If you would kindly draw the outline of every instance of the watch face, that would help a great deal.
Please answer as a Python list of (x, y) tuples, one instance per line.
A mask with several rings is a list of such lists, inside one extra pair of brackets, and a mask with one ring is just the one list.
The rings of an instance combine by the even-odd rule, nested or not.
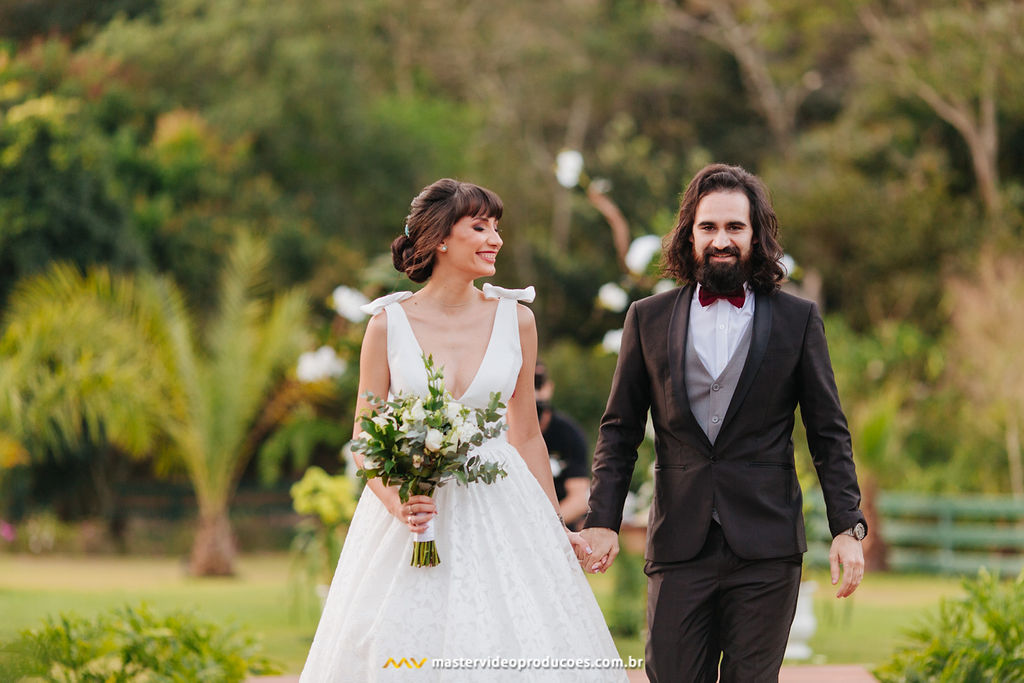
[(855, 537), (859, 540), (863, 540), (866, 536), (866, 529), (864, 523), (858, 522), (853, 529)]

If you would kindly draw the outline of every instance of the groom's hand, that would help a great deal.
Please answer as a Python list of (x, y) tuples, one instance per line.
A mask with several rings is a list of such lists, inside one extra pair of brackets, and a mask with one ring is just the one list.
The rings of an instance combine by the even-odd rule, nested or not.
[(619, 552), (618, 534), (612, 529), (596, 527), (583, 529), (580, 533), (589, 544), (592, 551), (581, 558), (581, 563), (584, 570), (590, 573), (605, 572), (609, 568)]
[(845, 534), (839, 534), (833, 540), (829, 554), (832, 585), (836, 585), (840, 576), (840, 566), (842, 566), (842, 575), (843, 581), (836, 595), (839, 598), (847, 597), (853, 593), (859, 585), (864, 575), (864, 556), (861, 542), (853, 537)]

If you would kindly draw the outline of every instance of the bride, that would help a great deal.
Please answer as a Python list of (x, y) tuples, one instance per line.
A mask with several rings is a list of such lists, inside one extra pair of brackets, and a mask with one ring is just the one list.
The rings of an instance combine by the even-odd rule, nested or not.
[[(496, 258), (503, 242), (497, 226), (503, 210), (500, 198), (488, 189), (446, 178), (429, 185), (413, 200), (404, 231), (392, 244), (394, 266), (413, 281), (427, 283), (418, 293), (396, 292), (364, 307), (372, 315), (362, 344), (357, 416), (369, 410), (365, 392), (379, 396), (428, 392), (422, 354), (430, 354), (443, 369), (448, 393), (472, 408), (485, 408), (493, 391), (500, 392), (506, 407), (507, 432), (476, 449), (483, 459), (501, 463), (508, 475), (492, 484), (445, 485), (433, 497), (413, 496), (403, 505), (395, 487), (387, 488), (376, 478), (367, 483), (357, 507), (301, 679), (305, 683), (390, 680), (447, 681), (626, 681), (616, 649), (590, 587), (576, 560), (575, 545), (583, 552), (587, 542), (561, 524), (546, 448), (538, 424), (533, 388), (538, 336), (532, 311), (517, 301), (533, 301), (533, 288), (508, 290), (486, 284), (478, 291), (473, 280), (494, 275)], [(432, 520), (441, 564), (434, 567), (410, 567), (411, 532), (424, 532)]]

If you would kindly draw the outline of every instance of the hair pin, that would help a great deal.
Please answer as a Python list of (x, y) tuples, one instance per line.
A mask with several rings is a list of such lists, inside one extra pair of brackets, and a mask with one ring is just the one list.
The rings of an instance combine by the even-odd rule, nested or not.
[(404, 233), (407, 238), (410, 237), (410, 233), (408, 224), (406, 223), (404, 227)]

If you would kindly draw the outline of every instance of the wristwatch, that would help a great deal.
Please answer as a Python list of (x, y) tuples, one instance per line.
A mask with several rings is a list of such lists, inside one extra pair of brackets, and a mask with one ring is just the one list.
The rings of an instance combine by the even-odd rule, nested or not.
[(858, 522), (851, 528), (845, 530), (839, 533), (853, 537), (859, 541), (862, 541), (866, 536), (866, 528), (863, 522)]

